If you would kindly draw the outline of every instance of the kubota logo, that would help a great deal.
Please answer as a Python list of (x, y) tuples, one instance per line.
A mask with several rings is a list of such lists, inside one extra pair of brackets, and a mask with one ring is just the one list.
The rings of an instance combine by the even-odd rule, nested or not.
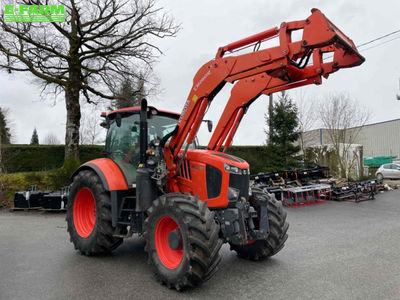
[(210, 69), (205, 75), (204, 73), (204, 75), (194, 87), (193, 90), (196, 91), (203, 82), (211, 73)]
[(65, 22), (65, 9), (64, 5), (5, 5), (4, 10), (4, 16), (5, 22)]

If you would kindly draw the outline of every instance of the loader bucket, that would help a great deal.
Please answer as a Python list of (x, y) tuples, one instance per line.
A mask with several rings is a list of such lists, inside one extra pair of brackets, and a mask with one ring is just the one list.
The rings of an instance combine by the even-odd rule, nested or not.
[(319, 10), (315, 8), (311, 10), (312, 14), (309, 18), (306, 19), (306, 25), (304, 26), (303, 39), (303, 47), (307, 47), (313, 49), (320, 48), (322, 52), (334, 52), (334, 56), (333, 60), (335, 63), (335, 68), (348, 68), (360, 65), (366, 60), (358, 51), (353, 41), (348, 37), (323, 14)]

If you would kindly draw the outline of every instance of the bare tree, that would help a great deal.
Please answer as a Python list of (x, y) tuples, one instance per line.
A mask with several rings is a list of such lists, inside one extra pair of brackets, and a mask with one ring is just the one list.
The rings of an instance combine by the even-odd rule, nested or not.
[[(2, 7), (0, 19), (0, 68), (7, 71), (30, 72), (41, 82), (43, 90), (51, 90), (56, 96), (64, 92), (67, 115), (65, 145), (65, 159), (79, 156), (79, 133), (81, 113), (80, 100), (81, 95), (90, 103), (96, 102), (99, 98), (112, 100), (118, 98), (117, 88), (127, 79), (133, 81), (140, 75), (140, 71), (149, 69), (161, 51), (154, 43), (157, 38), (174, 36), (179, 29), (170, 16), (162, 12), (162, 8), (156, 7), (155, 0), (128, 0), (124, 1), (110, 0), (62, 0), (57, 3), (65, 6), (65, 23), (6, 23), (4, 19), (4, 8)], [(18, 4), (39, 5), (48, 5), (50, 0), (21, 0)]]
[(60, 143), (59, 139), (57, 137), (54, 133), (50, 133), (46, 135), (42, 144), (47, 145), (59, 145)]
[(360, 132), (370, 117), (370, 112), (356, 101), (350, 98), (348, 94), (344, 93), (340, 93), (338, 94), (333, 94), (326, 98), (319, 106), (319, 114), (323, 125), (327, 130), (330, 142), (337, 157), (342, 178), (343, 177), (348, 178), (349, 176), (349, 172), (357, 162), (357, 157), (351, 152), (359, 136)]
[(104, 131), (100, 125), (101, 121), (100, 116), (101, 112), (95, 108), (97, 106), (90, 106), (83, 112), (81, 120), (80, 135), (80, 145), (93, 145), (98, 144), (102, 142), (101, 136)]
[(306, 151), (307, 148), (313, 145), (314, 138), (307, 134), (307, 132), (314, 128), (317, 124), (318, 120), (318, 108), (315, 99), (311, 99), (307, 97), (303, 90), (299, 90), (295, 96), (296, 104), (298, 108), (298, 121), (299, 139), (299, 143), (301, 150), (303, 154), (303, 159), (305, 159)]
[(144, 84), (144, 80), (141, 79), (134, 83), (128, 80), (124, 81), (118, 92), (118, 96), (122, 98), (117, 99), (112, 102), (111, 110), (115, 109), (119, 109), (134, 106), (139, 106), (142, 98), (146, 98), (146, 90)]

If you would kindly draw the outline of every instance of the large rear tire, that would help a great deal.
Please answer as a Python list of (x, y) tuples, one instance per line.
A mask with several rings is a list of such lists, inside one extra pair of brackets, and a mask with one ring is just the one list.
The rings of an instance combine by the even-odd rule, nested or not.
[(256, 261), (270, 257), (281, 251), (288, 237), (287, 232), (290, 224), (286, 220), (287, 213), (283, 208), (282, 203), (276, 200), (273, 194), (268, 194), (257, 188), (252, 188), (252, 194), (249, 199), (250, 203), (257, 211), (260, 216), (260, 210), (258, 200), (268, 198), (268, 202), (267, 211), (269, 228), (270, 232), (268, 238), (265, 240), (253, 240), (249, 242), (249, 244), (243, 246), (239, 246), (231, 244), (231, 249), (237, 252), (238, 256), (242, 258)]
[(66, 220), (70, 239), (74, 246), (81, 254), (88, 255), (99, 255), (108, 254), (122, 243), (123, 239), (113, 237), (114, 229), (111, 222), (111, 215), (110, 196), (108, 191), (106, 191), (99, 177), (93, 171), (87, 170), (83, 170), (75, 176), (70, 190)]
[(219, 227), (214, 219), (214, 213), (208, 209), (206, 203), (199, 200), (199, 198), (186, 194), (175, 193), (163, 195), (154, 201), (152, 205), (147, 212), (147, 217), (144, 224), (144, 234), (146, 242), (145, 250), (148, 254), (149, 262), (152, 266), (156, 276), (161, 282), (169, 287), (179, 290), (189, 287), (193, 287), (198, 285), (209, 278), (214, 274), (221, 259), (219, 253), (222, 241), (219, 237)]

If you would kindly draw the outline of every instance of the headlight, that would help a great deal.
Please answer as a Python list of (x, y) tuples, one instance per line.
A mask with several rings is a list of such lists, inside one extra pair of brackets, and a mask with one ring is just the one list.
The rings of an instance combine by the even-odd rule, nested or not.
[(238, 199), (240, 192), (239, 190), (231, 187), (228, 187), (228, 200), (231, 201), (236, 201)]
[(245, 175), (249, 174), (249, 171), (246, 169), (240, 169), (239, 167), (225, 163), (224, 166), (225, 171), (226, 171), (233, 174), (241, 175)]

